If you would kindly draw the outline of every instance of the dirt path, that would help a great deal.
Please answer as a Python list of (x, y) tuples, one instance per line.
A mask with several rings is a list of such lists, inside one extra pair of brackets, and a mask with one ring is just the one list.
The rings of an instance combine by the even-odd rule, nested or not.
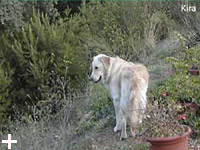
[(112, 127), (107, 127), (96, 133), (94, 133), (80, 142), (78, 147), (74, 148), (76, 149), (91, 150), (147, 150), (148, 148), (147, 143), (142, 140), (142, 139), (138, 137), (138, 138), (129, 137), (128, 139), (121, 141), (119, 140), (120, 134), (121, 133), (114, 133)]

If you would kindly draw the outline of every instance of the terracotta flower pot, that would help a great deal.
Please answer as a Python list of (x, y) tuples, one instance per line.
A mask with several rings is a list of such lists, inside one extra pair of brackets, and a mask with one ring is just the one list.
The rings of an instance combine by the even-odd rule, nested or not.
[(188, 150), (188, 142), (189, 136), (191, 132), (191, 131), (190, 127), (186, 126), (185, 125), (185, 130), (186, 132), (181, 135), (179, 135), (172, 137), (156, 138), (147, 138), (147, 141), (151, 143), (150, 150)]

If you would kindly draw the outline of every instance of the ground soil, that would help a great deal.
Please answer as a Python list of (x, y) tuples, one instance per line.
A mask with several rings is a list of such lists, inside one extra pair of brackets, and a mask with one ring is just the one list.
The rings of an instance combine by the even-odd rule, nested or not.
[(121, 141), (120, 138), (120, 133), (115, 133), (114, 134), (113, 129), (111, 126), (103, 129), (101, 129), (101, 131), (96, 132), (89, 136), (79, 143), (79, 146), (74, 149), (93, 150), (147, 150), (148, 148), (148, 144), (144, 141), (143, 141), (141, 137), (130, 137), (129, 135), (128, 139)]

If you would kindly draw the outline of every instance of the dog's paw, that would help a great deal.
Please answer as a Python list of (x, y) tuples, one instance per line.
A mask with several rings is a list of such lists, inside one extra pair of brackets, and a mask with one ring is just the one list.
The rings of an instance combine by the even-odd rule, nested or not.
[(120, 138), (121, 141), (127, 139), (129, 137), (126, 135), (121, 135)]
[(136, 133), (135, 132), (131, 130), (131, 137), (136, 137)]
[(130, 136), (134, 138), (137, 136), (136, 133), (131, 133), (131, 135)]
[(115, 126), (114, 128), (114, 132), (117, 132), (121, 130), (117, 127), (119, 126)]

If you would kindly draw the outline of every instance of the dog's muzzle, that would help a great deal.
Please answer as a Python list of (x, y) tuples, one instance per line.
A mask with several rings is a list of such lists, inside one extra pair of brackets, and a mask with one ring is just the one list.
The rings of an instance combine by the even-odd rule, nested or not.
[(90, 75), (89, 80), (90, 81), (91, 81), (95, 83), (98, 83), (101, 79), (102, 78), (101, 75), (97, 81), (94, 81), (94, 80)]
[(102, 78), (101, 75), (97, 81), (94, 81), (94, 83), (98, 83), (101, 79)]

